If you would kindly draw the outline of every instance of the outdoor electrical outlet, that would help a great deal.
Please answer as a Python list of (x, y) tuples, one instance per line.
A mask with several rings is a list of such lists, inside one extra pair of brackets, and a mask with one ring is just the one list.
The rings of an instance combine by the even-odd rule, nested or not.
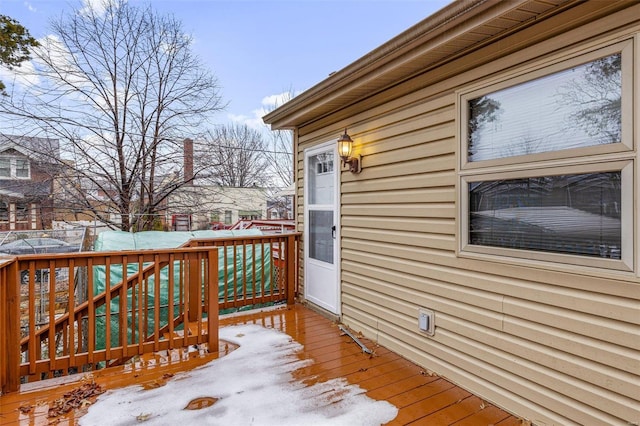
[(419, 329), (430, 336), (433, 336), (435, 333), (435, 315), (434, 311), (420, 307), (419, 312)]

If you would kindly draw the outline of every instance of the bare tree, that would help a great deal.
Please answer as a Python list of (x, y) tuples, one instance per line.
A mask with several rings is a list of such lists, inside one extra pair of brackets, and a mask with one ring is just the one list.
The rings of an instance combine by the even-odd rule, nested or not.
[(488, 95), (469, 100), (468, 142), (467, 142), (469, 159), (473, 159), (477, 153), (478, 147), (482, 133), (488, 123), (495, 123), (499, 118), (502, 112), (500, 103)]
[[(0, 106), (0, 111), (16, 120), (22, 128), (39, 128), (39, 133), (60, 140), (61, 159), (67, 170), (60, 177), (62, 185), (70, 196), (63, 201), (71, 209), (91, 212), (99, 220), (125, 230), (151, 229), (154, 217), (170, 194), (188, 182), (180, 173), (183, 162), (182, 140), (205, 124), (210, 115), (222, 108), (217, 80), (191, 51), (191, 37), (183, 31), (181, 23), (171, 16), (158, 15), (150, 6), (138, 7), (125, 0), (106, 0), (99, 4), (93, 2), (66, 15), (51, 24), (53, 33), (34, 53), (35, 76), (23, 76), (36, 84), (24, 86), (15, 85), (11, 101)], [(198, 177), (200, 170), (195, 169), (192, 178)]]
[(207, 172), (210, 183), (221, 186), (238, 187), (264, 186), (268, 178), (266, 153), (266, 146), (261, 133), (243, 124), (230, 124), (219, 126), (208, 132), (204, 139), (204, 149), (198, 157), (204, 169), (209, 165)]
[(589, 63), (585, 67), (584, 73), (565, 84), (558, 91), (559, 101), (572, 109), (569, 115), (569, 129), (577, 123), (590, 137), (597, 139), (602, 144), (620, 142), (622, 137), (622, 55), (620, 53), (601, 58)]
[[(269, 164), (272, 185), (276, 187), (289, 187), (293, 182), (293, 132), (290, 130), (274, 130), (268, 129), (268, 140), (267, 144), (268, 148), (265, 153)], [(290, 89), (278, 96), (279, 100), (270, 106), (266, 112), (271, 112), (283, 104), (291, 100), (295, 95), (294, 89)]]
[[(293, 197), (289, 195), (283, 195), (283, 189), (287, 190), (294, 184), (294, 157), (293, 152), (294, 146), (293, 135), (293, 131), (289, 130), (272, 130), (267, 126), (267, 141), (268, 148), (265, 154), (268, 162), (268, 167), (270, 174), (270, 182), (268, 194), (269, 200), (273, 208), (277, 209), (279, 216), (285, 218), (293, 214)], [(272, 103), (265, 113), (272, 111), (293, 98), (296, 94), (292, 88), (275, 97), (277, 102)]]

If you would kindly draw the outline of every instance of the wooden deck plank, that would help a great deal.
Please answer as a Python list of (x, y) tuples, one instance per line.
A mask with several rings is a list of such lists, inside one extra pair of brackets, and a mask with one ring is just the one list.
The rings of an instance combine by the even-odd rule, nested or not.
[[(393, 421), (388, 424), (392, 425), (406, 425), (412, 423), (417, 419), (421, 419), (431, 414), (447, 408), (470, 395), (469, 392), (457, 387), (452, 386), (432, 395), (420, 399), (412, 404), (399, 408), (399, 412), (397, 416)], [(425, 424), (438, 424), (436, 423), (422, 423)]]
[(390, 359), (389, 361), (374, 368), (365, 368), (346, 376), (349, 381), (372, 390), (383, 387), (415, 375), (417, 367), (409, 365), (402, 365), (403, 358), (398, 359)]
[(460, 425), (464, 424), (471, 425), (478, 425), (482, 424), (489, 425), (504, 418), (504, 416), (497, 417), (495, 412), (490, 411), (493, 407), (489, 407), (485, 411), (485, 403), (478, 397), (471, 395), (443, 409), (410, 423), (410, 425), (431, 424), (453, 424)]
[[(424, 369), (366, 339), (360, 339), (368, 348), (374, 351), (373, 355), (366, 354), (350, 337), (344, 335), (336, 324), (319, 314), (300, 305), (224, 317), (220, 321), (221, 327), (248, 324), (254, 324), (284, 332), (303, 346), (298, 356), (302, 359), (308, 359), (314, 362), (293, 372), (293, 377), (303, 383), (310, 384), (343, 377), (351, 384), (360, 386), (370, 398), (387, 401), (399, 408), (398, 416), (388, 425), (449, 425), (466, 426), (496, 424), (504, 426), (518, 426), (522, 424), (521, 420), (486, 402), (440, 377), (427, 374)], [(0, 396), (0, 424), (9, 426), (48, 425), (47, 413), (49, 405), (65, 393), (78, 386), (78, 382), (56, 386), (52, 381), (38, 382), (43, 388)], [(158, 358), (134, 369), (130, 367), (110, 368), (93, 373), (94, 380), (108, 389), (130, 385), (147, 383), (152, 387), (165, 380), (172, 380), (165, 376), (188, 370), (215, 359), (217, 355), (209, 355), (186, 361), (167, 363)], [(77, 411), (55, 419), (59, 425), (75, 425), (83, 411)], [(22, 415), (18, 409), (22, 406), (33, 406), (31, 412)], [(233, 350), (232, 346), (221, 346), (222, 352)]]
[(496, 426), (516, 426), (531, 425), (531, 423), (523, 419), (518, 418), (514, 416), (508, 416), (508, 417), (504, 419), (497, 423), (496, 422)]
[[(494, 406), (486, 406), (483, 409), (475, 413), (456, 422), (451, 426), (472, 426), (484, 424), (489, 425), (499, 425), (506, 426), (510, 425), (515, 426), (522, 426), (522, 421), (512, 416), (508, 413)], [(502, 421), (512, 419), (514, 423), (502, 423)]]
[(419, 374), (416, 374), (404, 379), (391, 383), (388, 385), (378, 389), (370, 390), (366, 394), (374, 399), (383, 400), (388, 400), (391, 398), (404, 393), (411, 392), (437, 379), (437, 377), (426, 377)]

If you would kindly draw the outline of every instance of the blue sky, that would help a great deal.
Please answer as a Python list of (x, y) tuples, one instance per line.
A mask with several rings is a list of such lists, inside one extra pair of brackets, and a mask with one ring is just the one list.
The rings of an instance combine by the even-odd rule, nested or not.
[[(184, 30), (195, 38), (194, 50), (218, 78), (224, 100), (229, 103), (226, 110), (219, 114), (216, 121), (221, 124), (236, 120), (255, 125), (259, 122), (265, 100), (291, 89), (298, 92), (308, 89), (328, 76), (331, 72), (339, 70), (411, 26), (448, 4), (449, 0), (253, 0), (151, 0), (152, 7), (164, 14), (173, 14), (182, 21)], [(34, 37), (41, 38), (48, 34), (48, 21), (81, 2), (50, 0), (0, 0), (0, 13), (16, 19), (28, 29)], [(129, 0), (145, 4), (141, 0)]]

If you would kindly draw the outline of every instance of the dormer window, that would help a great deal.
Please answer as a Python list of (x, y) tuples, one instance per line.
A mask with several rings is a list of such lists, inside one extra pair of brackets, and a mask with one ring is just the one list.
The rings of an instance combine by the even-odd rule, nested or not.
[(0, 157), (0, 178), (7, 179), (30, 179), (30, 165), (29, 160), (25, 158), (9, 157)]

